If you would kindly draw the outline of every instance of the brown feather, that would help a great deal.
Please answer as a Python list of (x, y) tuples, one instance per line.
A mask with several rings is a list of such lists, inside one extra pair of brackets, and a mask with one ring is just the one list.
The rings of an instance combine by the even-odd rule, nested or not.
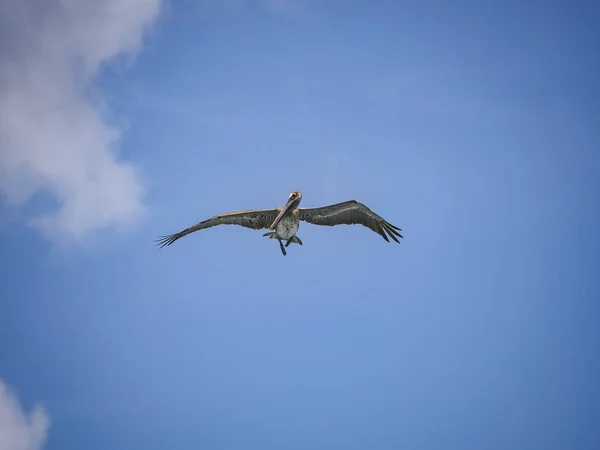
[(268, 210), (251, 210), (227, 213), (215, 216), (209, 219), (200, 222), (177, 233), (160, 237), (156, 242), (161, 247), (168, 246), (177, 240), (193, 232), (219, 225), (237, 225), (257, 230), (269, 227), (280, 212), (280, 208)]
[(317, 208), (299, 208), (296, 214), (299, 219), (315, 225), (333, 226), (343, 224), (360, 224), (369, 228), (380, 235), (389, 242), (387, 235), (391, 236), (394, 241), (399, 242), (396, 236), (401, 238), (403, 237), (399, 232), (401, 229), (387, 222), (380, 216), (371, 210), (365, 205), (355, 200), (352, 200), (341, 203)]

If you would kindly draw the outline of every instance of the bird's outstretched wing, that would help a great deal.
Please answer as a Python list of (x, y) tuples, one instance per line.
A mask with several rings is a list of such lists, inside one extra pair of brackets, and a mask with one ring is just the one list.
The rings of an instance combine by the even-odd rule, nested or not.
[(160, 248), (170, 245), (177, 240), (193, 232), (219, 225), (237, 225), (258, 230), (264, 228), (268, 228), (275, 219), (281, 210), (279, 209), (261, 210), (251, 210), (234, 212), (222, 214), (200, 222), (177, 233), (161, 237), (156, 241)]
[(399, 243), (398, 237), (403, 237), (399, 232), (401, 229), (391, 224), (363, 204), (355, 200), (346, 201), (346, 202), (315, 208), (298, 208), (297, 217), (301, 220), (317, 225), (332, 226), (343, 224), (361, 224), (369, 228), (382, 236), (385, 240), (389, 242), (386, 232), (394, 241)]

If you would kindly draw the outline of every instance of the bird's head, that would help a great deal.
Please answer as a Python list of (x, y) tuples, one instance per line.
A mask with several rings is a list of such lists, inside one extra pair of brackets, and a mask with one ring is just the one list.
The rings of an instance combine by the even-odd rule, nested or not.
[(296, 200), (300, 201), (302, 198), (302, 193), (298, 191), (292, 191), (289, 196), (288, 201), (292, 201)]
[(269, 228), (271, 229), (275, 229), (276, 225), (287, 212), (296, 210), (298, 207), (302, 198), (302, 194), (298, 191), (291, 192), (285, 205), (281, 209), (279, 214)]

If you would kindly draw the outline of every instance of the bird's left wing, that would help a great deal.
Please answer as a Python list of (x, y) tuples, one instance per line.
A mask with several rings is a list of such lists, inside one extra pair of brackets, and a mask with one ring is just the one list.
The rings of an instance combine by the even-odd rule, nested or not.
[(264, 228), (268, 228), (275, 219), (281, 210), (279, 209), (261, 210), (251, 210), (234, 212), (222, 214), (200, 222), (177, 233), (160, 237), (156, 242), (160, 247), (169, 246), (175, 241), (193, 232), (219, 225), (237, 225), (258, 230)]
[(401, 229), (391, 224), (363, 204), (355, 200), (351, 200), (342, 203), (316, 208), (299, 208), (297, 214), (298, 219), (317, 225), (333, 226), (343, 224), (361, 224), (369, 228), (382, 236), (385, 240), (389, 242), (386, 232), (394, 241), (399, 243), (398, 237), (403, 237), (399, 232)]

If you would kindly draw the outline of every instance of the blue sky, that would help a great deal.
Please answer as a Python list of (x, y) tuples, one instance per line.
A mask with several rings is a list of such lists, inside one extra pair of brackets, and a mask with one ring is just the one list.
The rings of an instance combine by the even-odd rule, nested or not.
[[(600, 209), (599, 8), (591, 2), (460, 2), (174, 1), (111, 0), (99, 14), (94, 2), (64, 3), (6, 2), (0, 44), (0, 246), (0, 436), (0, 449), (303, 449), (307, 448), (454, 449), (596, 449), (600, 444), (600, 282), (598, 278)], [(303, 207), (358, 199), (404, 231), (399, 246), (360, 226), (327, 228), (302, 223), (297, 235), (305, 242), (282, 256), (277, 243), (243, 227), (219, 227), (195, 233), (159, 251), (152, 240), (222, 212), (283, 205), (291, 190), (303, 191)], [(20, 24), (45, 24), (30, 32)], [(19, 448), (18, 438), (33, 444)]]

